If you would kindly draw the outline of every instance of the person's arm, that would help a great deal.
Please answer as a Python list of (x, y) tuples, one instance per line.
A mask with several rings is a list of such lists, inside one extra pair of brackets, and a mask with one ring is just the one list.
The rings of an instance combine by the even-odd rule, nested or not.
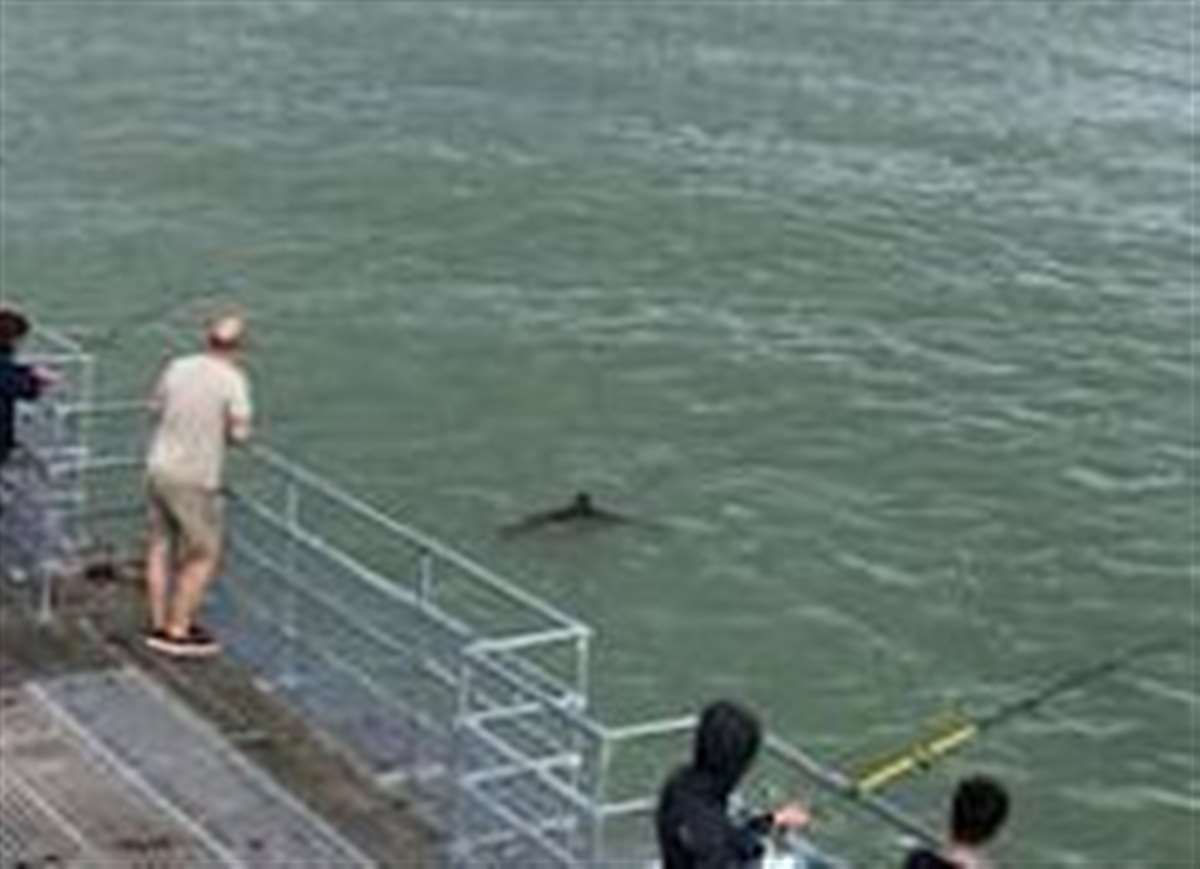
[(237, 383), (227, 411), (227, 436), (230, 442), (241, 445), (249, 441), (252, 430), (252, 418), (253, 414), (247, 379), (243, 376), (238, 378)]
[(38, 365), (34, 365), (31, 370), (33, 377), (38, 382), (39, 393), (51, 388), (55, 387), (62, 382), (63, 376), (58, 372), (52, 369)]
[(0, 367), (0, 395), (9, 400), (33, 401), (39, 397), (44, 387), (52, 385), (57, 379), (47, 371), (23, 365), (13, 365), (5, 364)]
[(753, 816), (743, 822), (738, 829), (740, 836), (760, 838), (769, 834), (775, 826), (774, 819), (774, 813), (769, 812)]
[(785, 804), (775, 809), (769, 816), (771, 827), (794, 830), (802, 830), (807, 828), (812, 822), (811, 812), (806, 805), (798, 801)]
[(695, 860), (694, 864), (697, 869), (743, 869), (761, 856), (764, 850), (759, 837), (749, 835), (746, 831), (723, 827), (719, 829), (713, 828), (698, 834), (693, 844)]
[(773, 811), (753, 816), (743, 822), (736, 828), (734, 850), (742, 864), (752, 862), (762, 855), (764, 839), (777, 829), (802, 830), (808, 827), (811, 822), (811, 816), (807, 808), (798, 801), (781, 806)]
[(693, 816), (681, 833), (681, 838), (695, 858), (695, 866), (699, 869), (742, 869), (760, 858), (764, 852), (763, 837), (771, 828), (771, 815), (755, 817), (739, 826), (734, 825), (725, 814), (705, 811)]
[(799, 802), (792, 802), (779, 807), (772, 811), (753, 816), (741, 824), (740, 831), (758, 837), (767, 835), (777, 828), (781, 829), (800, 830), (807, 828), (811, 822), (811, 815), (806, 806)]

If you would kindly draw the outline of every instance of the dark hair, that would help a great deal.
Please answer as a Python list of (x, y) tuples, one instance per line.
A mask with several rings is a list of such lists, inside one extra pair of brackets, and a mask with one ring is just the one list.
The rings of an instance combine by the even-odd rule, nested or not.
[(710, 704), (703, 712), (695, 737), (693, 762), (695, 767), (711, 775), (724, 793), (730, 792), (746, 772), (757, 753), (762, 739), (761, 725), (754, 714), (736, 703), (722, 700)]
[(985, 776), (976, 776), (960, 781), (953, 799), (951, 818), (952, 835), (956, 842), (968, 845), (980, 845), (991, 839), (1006, 820), (1009, 812), (1009, 797), (1004, 788), (997, 782)]
[(15, 343), (27, 334), (30, 328), (30, 322), (24, 315), (12, 308), (0, 307), (0, 349), (11, 349)]

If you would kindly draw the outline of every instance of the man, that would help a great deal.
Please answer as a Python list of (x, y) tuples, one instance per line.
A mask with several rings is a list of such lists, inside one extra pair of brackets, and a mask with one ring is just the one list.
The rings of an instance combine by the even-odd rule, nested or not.
[(989, 869), (993, 865), (983, 852), (983, 847), (993, 839), (1007, 818), (1009, 811), (1009, 796), (1001, 785), (986, 776), (976, 776), (960, 781), (954, 796), (951, 810), (950, 841), (941, 853), (923, 848), (917, 849), (909, 854), (904, 865), (906, 869)]
[(16, 438), (16, 408), (18, 402), (32, 402), (38, 400), (45, 390), (60, 382), (58, 375), (45, 368), (20, 364), (15, 361), (16, 348), (30, 330), (30, 322), (22, 313), (10, 307), (0, 306), (0, 524), (0, 564), (13, 579), (21, 577), (31, 570), (43, 569), (65, 571), (68, 554), (66, 541), (48, 504), (46, 472), (29, 449), (21, 447)]
[(752, 713), (729, 701), (718, 701), (705, 708), (695, 736), (692, 762), (676, 770), (668, 780), (661, 794), (656, 815), (656, 825), (663, 869), (738, 869), (752, 864), (764, 854), (763, 839), (773, 828), (804, 829), (810, 822), (808, 810), (796, 802), (737, 825), (728, 816), (729, 797), (754, 760), (761, 742), (761, 727)]
[[(150, 507), (150, 534), (146, 568), (150, 626), (147, 643), (157, 651), (180, 656), (212, 655), (220, 651), (217, 642), (195, 619), (205, 592), (217, 572), (222, 549), (223, 523), (220, 494), (226, 443), (243, 444), (250, 438), (252, 412), (249, 384), (242, 365), (246, 323), (240, 315), (224, 315), (213, 320), (206, 329), (206, 352), (176, 359), (167, 366), (155, 386), (151, 404), (157, 420), (147, 459), (147, 484)], [(176, 585), (173, 596), (167, 595), (173, 542), (175, 546)]]

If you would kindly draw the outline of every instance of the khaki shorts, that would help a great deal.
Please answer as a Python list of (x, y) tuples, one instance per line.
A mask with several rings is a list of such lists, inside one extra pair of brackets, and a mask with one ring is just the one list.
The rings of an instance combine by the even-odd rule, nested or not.
[(219, 554), (224, 528), (223, 513), (218, 493), (202, 487), (178, 483), (151, 473), (147, 479), (150, 529), (152, 534), (181, 542), (187, 557), (214, 556)]

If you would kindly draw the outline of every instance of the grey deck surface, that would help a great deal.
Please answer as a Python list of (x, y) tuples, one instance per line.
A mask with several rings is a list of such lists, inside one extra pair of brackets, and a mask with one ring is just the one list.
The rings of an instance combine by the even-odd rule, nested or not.
[(130, 781), (61, 722), (33, 691), (19, 690), (4, 693), (0, 713), (0, 866), (139, 867), (169, 869), (222, 865), (217, 854)]
[[(141, 639), (145, 616), (141, 575), (132, 567), (122, 567), (115, 577), (77, 578), (61, 586), (53, 624), (39, 624), (29, 611), (26, 589), (0, 582), (0, 857), (0, 869), (40, 869), (51, 866), (158, 869), (223, 865), (278, 866), (272, 855), (300, 850), (301, 844), (249, 833), (243, 842), (232, 841), (271, 813), (255, 810), (227, 787), (211, 787), (189, 801), (171, 791), (196, 772), (177, 760), (196, 741), (219, 746), (217, 769), (240, 790), (256, 791), (269, 774), (268, 798), (284, 811), (269, 823), (302, 817), (307, 863), (368, 865), (419, 869), (439, 864), (440, 843), (403, 792), (383, 789), (331, 740), (311, 727), (312, 716), (291, 706), (293, 698), (246, 667), (234, 652), (201, 661), (176, 660), (149, 650)], [(81, 821), (96, 812), (100, 829), (81, 839)], [(143, 787), (132, 786), (111, 767), (132, 768)], [(246, 816), (225, 827), (210, 828), (210, 821), (227, 818), (232, 810)], [(125, 826), (110, 825), (106, 811), (134, 819)], [(240, 630), (220, 634), (227, 648), (238, 645)], [(91, 734), (85, 739), (73, 733), (72, 720)], [(107, 760), (89, 747), (88, 742), (99, 745)]]
[(123, 769), (121, 777), (136, 784), (168, 816), (187, 829), (224, 865), (243, 866), (336, 867), (374, 865), (370, 860), (331, 827), (237, 751), (216, 730), (135, 668), (119, 669), (62, 676), (29, 686), (27, 691), (54, 712), (58, 725), (111, 765)]

